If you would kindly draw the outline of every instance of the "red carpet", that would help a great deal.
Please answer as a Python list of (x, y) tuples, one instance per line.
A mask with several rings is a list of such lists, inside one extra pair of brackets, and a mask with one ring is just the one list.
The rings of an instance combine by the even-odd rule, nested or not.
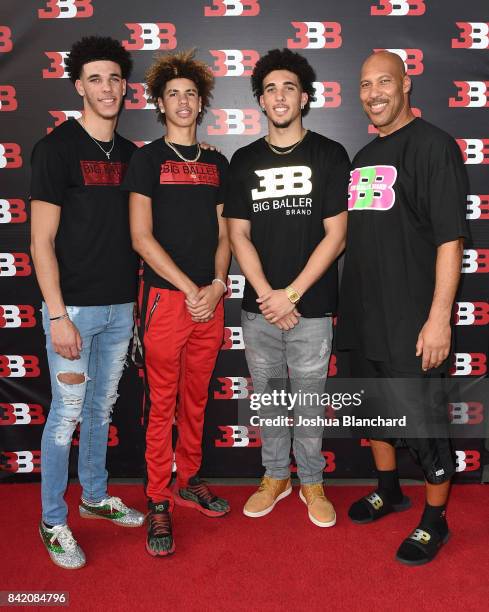
[[(422, 487), (406, 487), (415, 507), (401, 515), (390, 516), (375, 524), (364, 526), (353, 525), (346, 516), (349, 503), (368, 491), (367, 487), (329, 487), (329, 496), (336, 506), (338, 521), (334, 528), (320, 529), (308, 521), (305, 507), (295, 492), (278, 504), (273, 513), (261, 519), (248, 519), (242, 515), (241, 508), (252, 487), (214, 487), (217, 492), (230, 500), (234, 510), (224, 519), (211, 519), (184, 508), (176, 508), (174, 523), (177, 550), (173, 558), (153, 559), (144, 550), (145, 529), (122, 529), (103, 521), (85, 521), (77, 515), (78, 486), (71, 486), (68, 495), (71, 527), (87, 556), (87, 567), (77, 571), (62, 570), (51, 563), (37, 532), (39, 513), (39, 485), (1, 485), (0, 490), (0, 517), (2, 528), (0, 590), (46, 590), (69, 591), (71, 610), (164, 610), (172, 611), (297, 610), (428, 611), (463, 610), (469, 612), (487, 610), (489, 605), (489, 485), (460, 485), (454, 487), (448, 517), (453, 536), (434, 563), (413, 569), (401, 565), (393, 559), (399, 543), (416, 524), (422, 508), (423, 491)], [(145, 506), (141, 487), (132, 485), (111, 486), (111, 494), (121, 496), (125, 502), (143, 510)]]

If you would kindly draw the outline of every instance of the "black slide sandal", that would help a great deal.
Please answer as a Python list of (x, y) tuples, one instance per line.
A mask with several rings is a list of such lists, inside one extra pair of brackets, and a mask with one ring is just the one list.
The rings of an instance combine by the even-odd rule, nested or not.
[(423, 565), (433, 560), (443, 545), (447, 543), (451, 535), (449, 530), (443, 538), (435, 529), (420, 526), (413, 531), (402, 543), (397, 552), (396, 559), (400, 562), (407, 565), (414, 566)]
[[(401, 512), (407, 510), (411, 507), (410, 497), (404, 496), (401, 502), (396, 504), (391, 503), (383, 491), (377, 489), (368, 495), (364, 496), (350, 507), (348, 514), (350, 519), (357, 524), (367, 524), (377, 520), (393, 512)], [(364, 517), (366, 512), (368, 516)]]

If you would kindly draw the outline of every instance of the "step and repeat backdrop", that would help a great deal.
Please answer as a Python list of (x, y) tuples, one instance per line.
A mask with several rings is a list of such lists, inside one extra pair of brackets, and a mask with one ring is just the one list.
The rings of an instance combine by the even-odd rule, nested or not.
[[(455, 136), (467, 166), (472, 188), (466, 206), (473, 240), (465, 246), (461, 286), (455, 311), (456, 337), (451, 375), (473, 379), (486, 376), (489, 320), (489, 6), (486, 0), (349, 0), (187, 0), (181, 3), (162, 0), (1, 0), (0, 13), (0, 480), (23, 482), (40, 478), (40, 436), (49, 410), (50, 386), (39, 308), (41, 299), (29, 250), (29, 158), (34, 143), (60, 123), (80, 114), (81, 102), (65, 73), (64, 61), (71, 44), (84, 35), (99, 34), (118, 38), (132, 54), (135, 64), (117, 131), (140, 145), (163, 135), (145, 95), (144, 74), (155, 52), (196, 47), (199, 58), (209, 63), (216, 78), (213, 103), (199, 130), (199, 139), (214, 143), (229, 159), (234, 151), (265, 134), (266, 122), (250, 93), (249, 75), (256, 60), (270, 48), (287, 47), (305, 55), (317, 72), (316, 96), (304, 126), (344, 143), (351, 157), (375, 135), (358, 102), (358, 79), (361, 62), (374, 50), (388, 49), (400, 54), (413, 81), (412, 101), (416, 113)], [(258, 429), (239, 423), (238, 404), (253, 392), (245, 360), (239, 313), (245, 280), (234, 262), (227, 283), (225, 337), (211, 385), (205, 425), (203, 475), (215, 477), (256, 477), (261, 475), (260, 438)], [(108, 463), (113, 477), (140, 477), (143, 470), (143, 438), (141, 425), (142, 373), (133, 364), (125, 369), (109, 435)], [(371, 477), (374, 471), (367, 440), (325, 439), (326, 477)], [(484, 439), (467, 438), (456, 440), (458, 480), (480, 482), (484, 457)], [(484, 417), (480, 401), (464, 401), (450, 407), (453, 423), (479, 424)], [(405, 453), (400, 452), (400, 470), (403, 477), (422, 476)], [(341, 375), (341, 362), (333, 354), (329, 368), (330, 377)], [(76, 474), (76, 433), (70, 473)]]

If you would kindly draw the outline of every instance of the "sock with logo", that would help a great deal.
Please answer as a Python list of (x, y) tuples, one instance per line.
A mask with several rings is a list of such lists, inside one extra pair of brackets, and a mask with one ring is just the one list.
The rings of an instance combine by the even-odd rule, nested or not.
[(378, 490), (387, 496), (388, 500), (393, 504), (398, 504), (402, 502), (403, 498), (403, 494), (400, 485), (397, 469), (392, 470), (377, 470), (378, 482)]

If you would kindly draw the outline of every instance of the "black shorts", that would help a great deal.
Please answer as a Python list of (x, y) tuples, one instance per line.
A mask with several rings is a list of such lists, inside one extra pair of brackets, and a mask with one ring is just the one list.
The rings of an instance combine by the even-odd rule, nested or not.
[[(398, 415), (407, 411), (415, 421), (415, 432), (410, 428), (409, 437), (401, 438), (379, 437), (375, 435), (370, 439), (379, 439), (397, 447), (407, 446), (416, 463), (422, 468), (426, 480), (432, 484), (440, 484), (450, 479), (456, 471), (455, 456), (448, 433), (448, 412), (444, 403), (431, 401), (432, 395), (440, 385), (438, 393), (442, 394), (443, 379), (448, 375), (448, 360), (438, 368), (426, 372), (402, 371), (392, 367), (389, 363), (370, 360), (358, 351), (349, 351), (348, 354), (351, 377), (367, 379), (404, 379), (405, 385), (399, 385), (400, 392), (396, 394), (395, 389), (391, 396), (395, 396), (397, 405), (392, 407), (392, 412)], [(427, 437), (427, 430), (435, 422), (437, 432), (446, 432), (446, 437), (440, 437), (439, 433), (434, 437)], [(418, 402), (417, 397), (424, 399)]]

